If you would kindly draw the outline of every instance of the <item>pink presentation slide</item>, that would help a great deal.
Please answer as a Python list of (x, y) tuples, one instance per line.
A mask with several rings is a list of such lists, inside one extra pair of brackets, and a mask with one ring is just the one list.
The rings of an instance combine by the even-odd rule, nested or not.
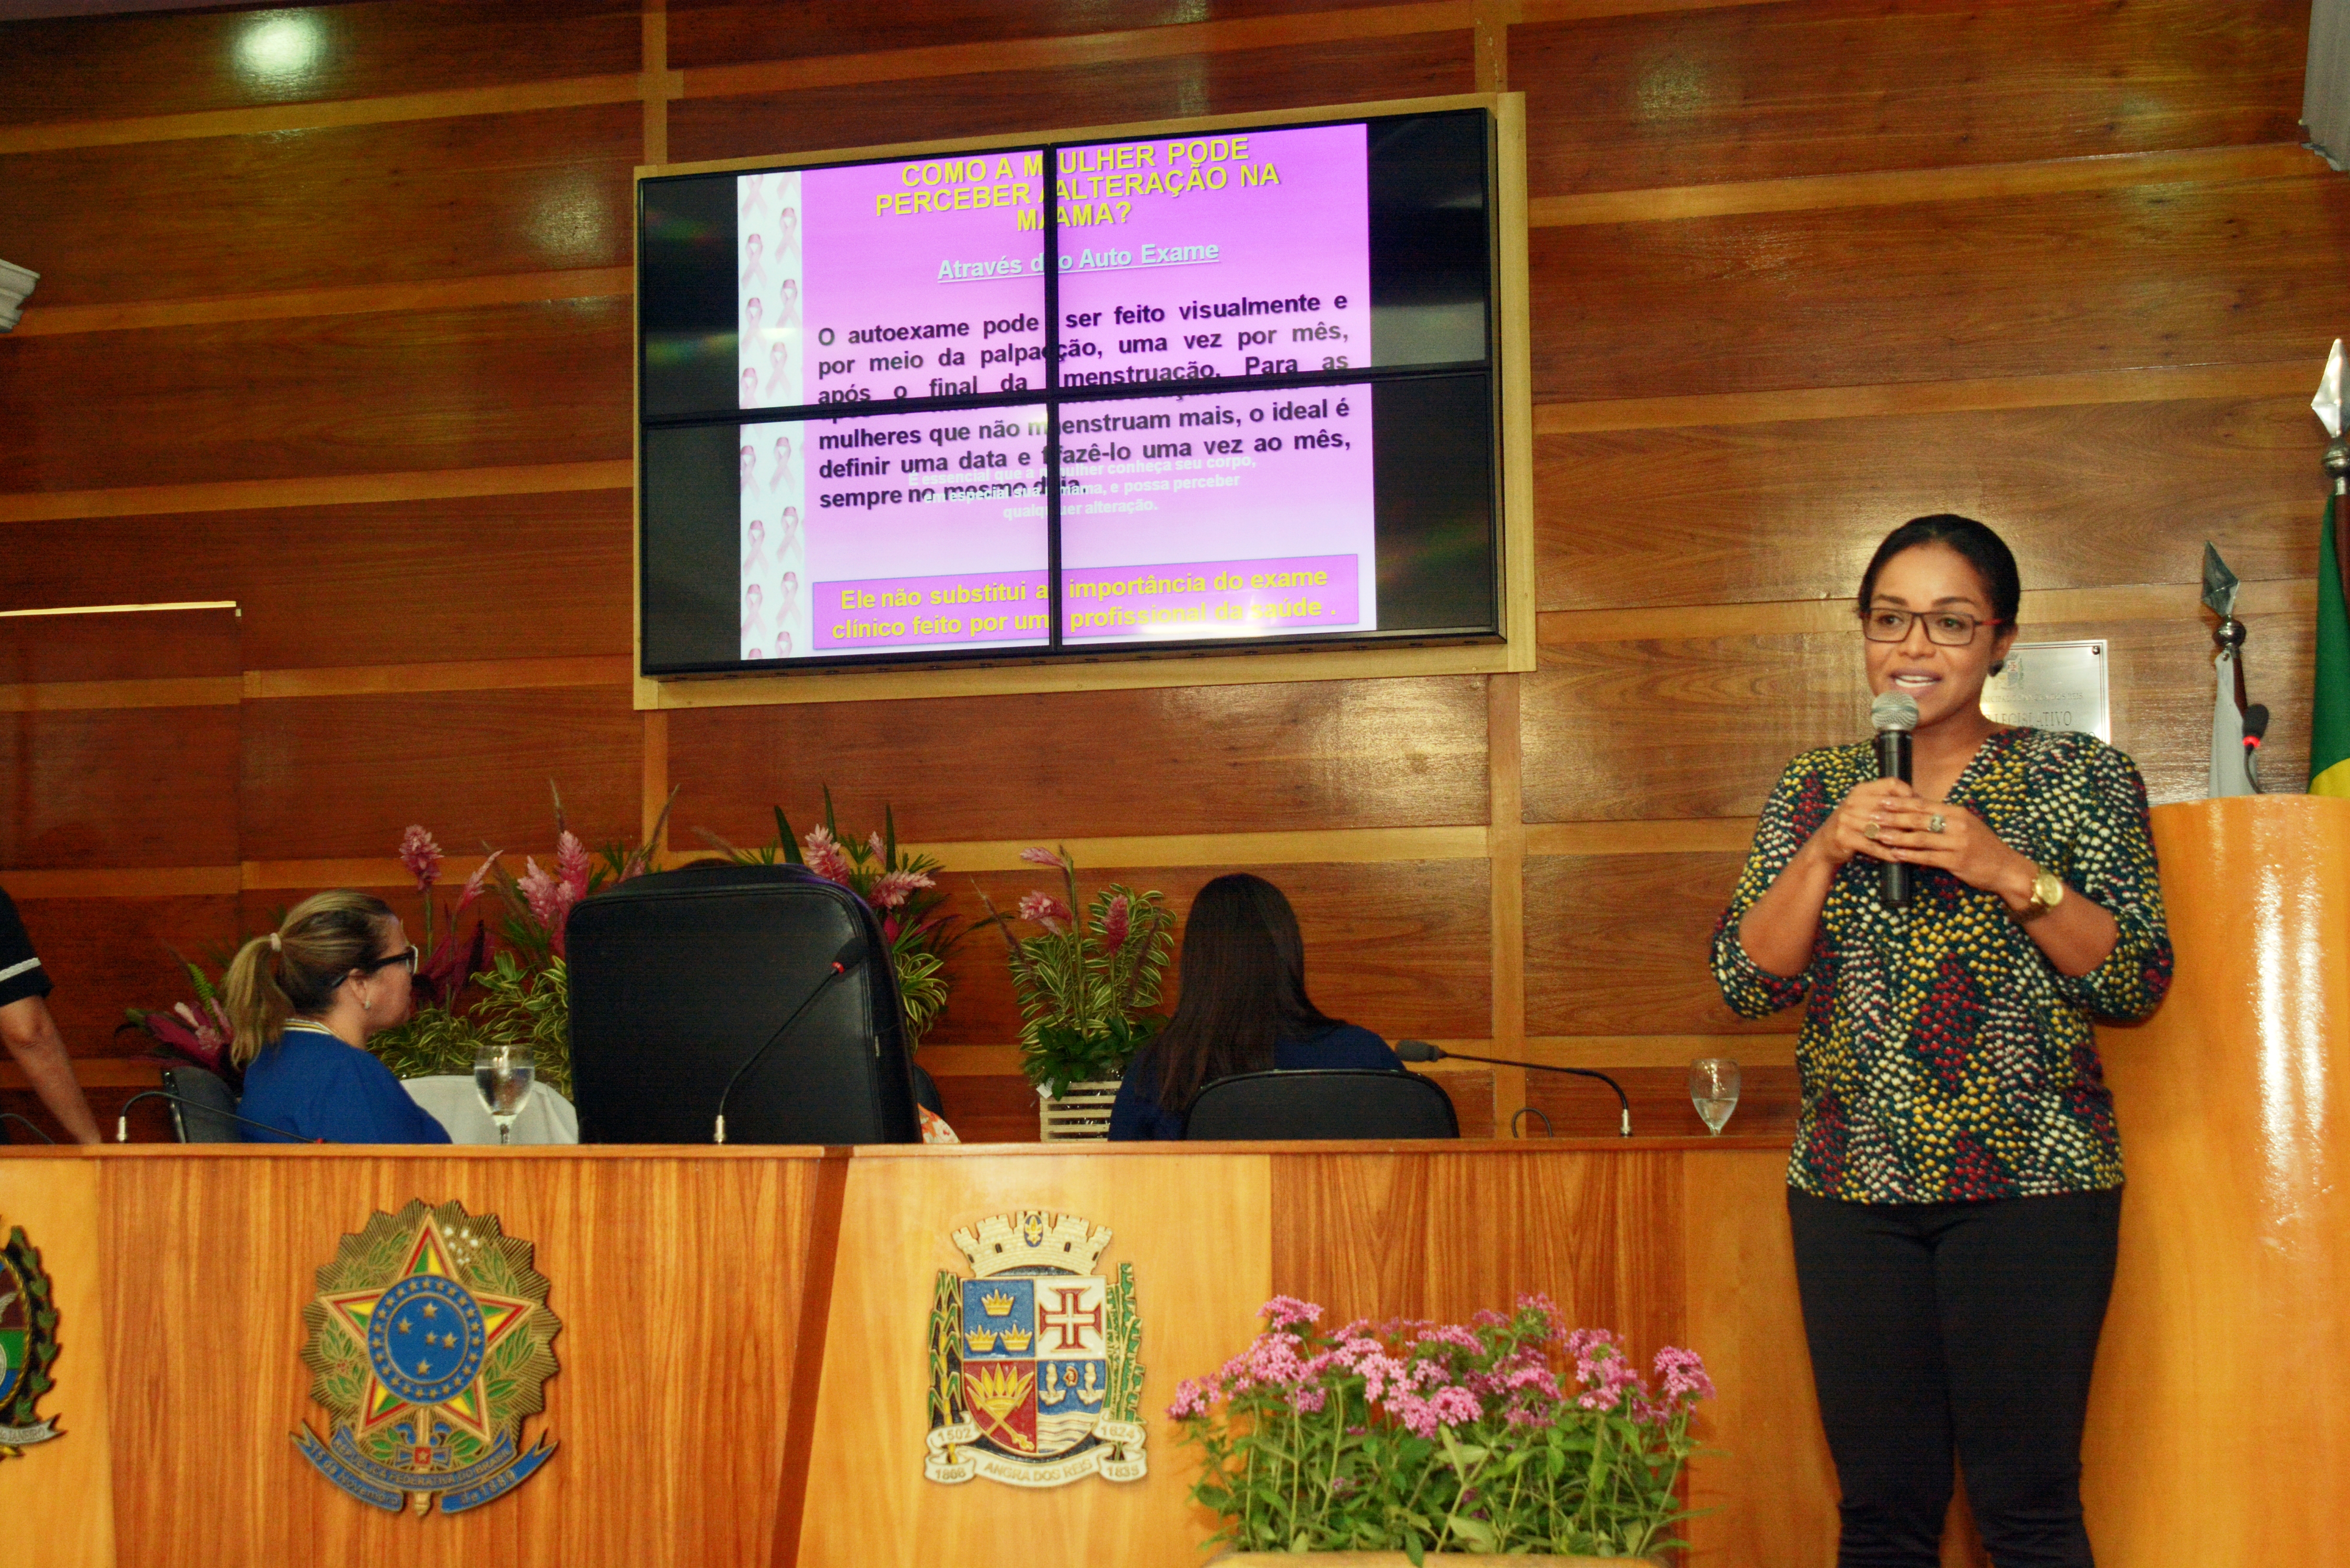
[(738, 176), (739, 408), (872, 402), (1021, 390), (1044, 385), (1044, 152), (1010, 150), (912, 161)]
[(1050, 627), (1044, 408), (1030, 406), (947, 414), (903, 414), (742, 426), (743, 659), (754, 660), (1045, 644)]
[(1102, 642), (1229, 638), (1377, 628), (1371, 389), (1354, 385), (1064, 405), (1061, 431), (1065, 639)]
[(1367, 130), (1356, 124), (1179, 138), (1061, 149), (1056, 154), (1061, 384), (1069, 388), (1292, 373), (1367, 366), (1371, 348)]

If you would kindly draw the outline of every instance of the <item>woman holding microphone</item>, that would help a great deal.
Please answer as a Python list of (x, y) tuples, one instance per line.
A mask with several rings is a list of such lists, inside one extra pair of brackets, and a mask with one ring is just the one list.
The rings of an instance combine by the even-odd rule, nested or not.
[[(2113, 1277), (2123, 1175), (2118, 1138), (2091, 1020), (2144, 1018), (2167, 991), (2171, 961), (2142, 782), (2129, 757), (2087, 735), (1998, 725), (1981, 711), (1981, 691), (2015, 639), (2020, 585), (2012, 554), (1988, 526), (1943, 514), (1911, 520), (1884, 539), (1862, 578), (1858, 605), (1869, 688), (1916, 701), (1913, 782), (1881, 778), (1867, 743), (1813, 750), (1792, 762), (1763, 808), (1752, 851), (1714, 940), (1714, 971), (1727, 1002), (1749, 1018), (1805, 1003), (1797, 1052), (1804, 1105), (1790, 1165), (1788, 1198), (1799, 1283), (1823, 1421), (1843, 1491), (1840, 1568), (1934, 1568), (1957, 1457), (1981, 1533), (1997, 1568), (2086, 1568), (2093, 1562), (2079, 1499), (2079, 1449), (2095, 1350)], [(1885, 909), (1878, 895), (1882, 862), (1909, 866), (1914, 891), (1906, 909)]]

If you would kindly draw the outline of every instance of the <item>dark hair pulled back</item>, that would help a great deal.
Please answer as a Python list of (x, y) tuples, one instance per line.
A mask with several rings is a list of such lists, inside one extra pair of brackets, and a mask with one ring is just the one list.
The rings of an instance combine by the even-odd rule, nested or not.
[(232, 960), (224, 986), (232, 1033), (231, 1058), (241, 1066), (251, 1063), (262, 1048), (276, 1041), (290, 1016), (325, 1012), (342, 981), (374, 959), (395, 912), (380, 898), (347, 888), (318, 893), (293, 907), (276, 931), (247, 941)]

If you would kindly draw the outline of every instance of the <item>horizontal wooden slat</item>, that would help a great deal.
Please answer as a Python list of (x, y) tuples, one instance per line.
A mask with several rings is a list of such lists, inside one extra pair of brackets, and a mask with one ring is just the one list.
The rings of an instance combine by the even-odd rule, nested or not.
[(1542, 229), (1532, 234), (1534, 374), (1538, 400), (1573, 401), (2204, 363), (2266, 363), (2316, 351), (2350, 315), (2350, 282), (2338, 265), (2341, 234), (2350, 221), (2350, 188), (2327, 176), (2031, 196), (1869, 209)]
[(22, 337), (140, 330), (233, 321), (267, 320), (324, 316), (440, 310), (633, 295), (635, 275), (629, 266), (441, 279), (429, 282), (354, 286), (185, 299), (139, 300), (130, 303), (29, 307), (12, 335)]
[(2306, 358), (2268, 364), (2174, 366), (2114, 370), (1786, 389), (1750, 393), (1714, 393), (1540, 404), (1534, 412), (1536, 435), (2064, 407), (2073, 405), (2288, 396), (2312, 381)]
[[(1480, 861), (1291, 866), (1267, 873), (1295, 908), (1305, 941), (1308, 991), (1324, 1010), (1392, 1039), (1403, 1036), (1459, 1036), (1482, 1031), (1489, 1012), (1490, 947), (1487, 867)], [(950, 1005), (924, 1047), (1000, 1046), (1017, 1039), (1021, 1023), (1010, 985), (1003, 938), (983, 925), (972, 929), (950, 961), (956, 986)], [(959, 873), (943, 879), (951, 912), (966, 918), (983, 916), (982, 891), (1009, 915), (1027, 889), (1059, 890), (1060, 879), (1041, 867), (1020, 872)], [(1227, 867), (1124, 867), (1081, 877), (1082, 897), (1112, 881), (1162, 892), (1180, 922), (1200, 887)], [(1180, 988), (1180, 964), (1171, 963), (1165, 1007), (1170, 1011)]]
[[(2310, 416), (2305, 388), (2279, 397), (2126, 403), (1549, 436), (1536, 441), (1540, 605), (1549, 610), (1762, 600), (1849, 599), (1879, 538), (1903, 518), (1953, 510), (1991, 523), (2016, 551), (2027, 582), (2037, 588), (2086, 588), (2116, 584), (2199, 583), (2201, 545), (2208, 539), (2249, 580), (2313, 576), (2324, 480), (2314, 458), (2323, 436)], [(1672, 571), (1656, 569), (1659, 552), (1670, 556)]]
[[(109, 1057), (78, 1057), (73, 1064), (77, 1080), (86, 1088), (141, 1088), (157, 1086), (161, 1064), (135, 1058)], [(0, 1062), (0, 1090), (24, 1092), (30, 1087), (28, 1077), (12, 1062)]]
[(681, 788), (671, 843), (690, 848), (704, 826), (739, 843), (763, 842), (774, 830), (769, 807), (779, 804), (802, 829), (829, 782), (844, 822), (879, 826), (884, 804), (895, 801), (900, 834), (926, 840), (1072, 837), (1481, 824), (1485, 815), (1483, 686), (1477, 679), (1305, 683), (851, 704), (675, 711), (668, 717), (670, 780)]
[(1533, 822), (1523, 828), (1527, 855), (1581, 855), (1682, 853), (1730, 850), (1743, 853), (1752, 839), (1755, 819), (1750, 816), (1679, 820)]
[[(1865, 739), (1867, 696), (1860, 640), (1849, 629), (1691, 639), (1558, 643), (1545, 647), (1544, 668), (1523, 682), (1527, 816), (1534, 821), (1741, 815), (1758, 809), (1789, 758), (1811, 746)], [(2189, 588), (2158, 590), (2178, 607), (2172, 615), (2155, 618), (2025, 619), (2027, 640), (2108, 639), (2113, 742), (2137, 760), (2155, 803), (2199, 797), (2207, 786), (2212, 686), (2210, 635)], [(2262, 763), (2273, 788), (2299, 790), (2305, 777), (2311, 630), (2303, 585), (2284, 584), (2238, 608), (2250, 631), (2251, 700), (2268, 703), (2274, 716)]]
[(629, 455), (629, 302), (598, 299), (432, 313), (213, 324), (145, 334), (135, 355), (106, 334), (36, 337), (10, 346), (11, 377), (0, 386), (0, 414), (16, 436), (0, 453), (0, 486), (12, 491), (74, 491), (435, 469), (624, 460)]
[[(233, 677), (241, 670), (239, 615), (234, 604), (199, 607), (104, 609), (75, 602), (79, 596), (67, 595), (51, 603), (59, 613), (0, 615), (0, 680), (56, 695), (58, 685)], [(41, 542), (12, 536), (9, 544), (11, 576), (30, 576)]]
[(1988, 163), (2293, 140), (2307, 41), (2308, 8), (2280, 0), (2212, 8), (2191, 0), (2153, 0), (2119, 9), (2091, 0), (2019, 0), (1988, 8), (1946, 0), (1887, 6), (1862, 0), (1810, 0), (1804, 4), (1515, 26), (1509, 36), (1512, 86), (1528, 91), (1529, 187), (1536, 194)]
[[(1531, 1116), (1523, 1126), (1524, 1136), (1605, 1137), (1618, 1131), (1622, 1104), (1609, 1087), (1596, 1081), (1550, 1074), (1528, 1075), (1527, 1104), (1549, 1118), (1549, 1133)], [(1704, 1137), (1709, 1131), (1696, 1113), (1687, 1087), (1686, 1065), (1622, 1066), (1611, 1072), (1629, 1100), (1635, 1137)], [(1742, 1093), (1725, 1133), (1786, 1137), (1794, 1132), (1802, 1104), (1796, 1071), (1792, 1065), (1763, 1065), (1742, 1062)]]
[(53, 682), (0, 685), (0, 712), (69, 711), (110, 709), (205, 707), (233, 705), (242, 700), (242, 682), (237, 676)]
[(633, 663), (624, 655), (576, 658), (560, 657), (310, 669), (246, 670), (241, 692), (245, 701), (261, 701), (318, 697), (562, 689), (624, 685), (630, 677)]
[[(688, 74), (688, 98), (669, 109), (669, 155), (675, 161), (761, 156), (948, 137), (1296, 107), (1299, 81), (1324, 81), (1329, 101), (1349, 102), (1467, 92), (1474, 87), (1469, 33), (1414, 30), (1399, 36), (1349, 38), (1212, 53), (1183, 52), (1128, 59), (1087, 55), (1086, 40), (1035, 46), (1044, 53), (1073, 54), (1066, 63), (1014, 69), (1002, 64), (1010, 48), (894, 61), (891, 70), (939, 65), (959, 73), (855, 78), (832, 84), (760, 91), (760, 83), (783, 84), (798, 67), (727, 67)], [(1145, 35), (1155, 45), (1185, 30), (1167, 27)], [(706, 97), (715, 83), (732, 97)]]
[(427, 89), (473, 89), (488, 96), (552, 78), (635, 72), (639, 65), (638, 5), (629, 0), (376, 0), (372, 3), (299, 9), (11, 22), (0, 27), (0, 123), (69, 121), (302, 104), (313, 114), (329, 106), (320, 100), (380, 99)]
[[(1356, 864), (1411, 860), (1482, 859), (1487, 856), (1486, 831), (1483, 827), (1396, 827), (1056, 839), (1049, 841), (1084, 867), (1103, 868), (1137, 866), (1236, 867), (1318, 863)], [(1028, 845), (1017, 840), (920, 843), (908, 847), (934, 856), (954, 870), (1028, 870), (1018, 857)], [(794, 824), (804, 830), (807, 821)]]
[(108, 867), (216, 865), (234, 860), (240, 710), (230, 706), (17, 712), (0, 723), (0, 778), (9, 782), (0, 806), (0, 867), (59, 868), (90, 865)]
[(1671, 1034), (1719, 1036), (1793, 1033), (1801, 1020), (1795, 1012), (1756, 1022), (1741, 1019), (1721, 1001), (1709, 967), (1711, 936), (1745, 857), (1742, 849), (1732, 852), (1602, 856), (1529, 856), (1525, 864), (1527, 1027), (1531, 1036)]
[(0, 493), (0, 524), (414, 501), (629, 489), (634, 479), (633, 459), (590, 462), (385, 472), (344, 473), (280, 480), (242, 480), (124, 487), (106, 490)]
[(122, 867), (78, 867), (57, 869), (10, 869), (0, 873), (0, 880), (16, 899), (158, 898), (203, 895), (234, 895), (241, 886), (239, 867), (234, 863), (217, 866), (166, 866)]
[[(19, 885), (24, 873), (0, 873), (0, 883), (23, 902), (22, 919), (55, 988), (47, 1002), (70, 1052), (78, 1057), (115, 1057), (145, 1054), (152, 1044), (142, 1032), (117, 1032), (130, 1008), (161, 1009), (196, 1001), (179, 958), (201, 962), (214, 978), (222, 973), (225, 954), (238, 936), (234, 894), (219, 890), (142, 898), (33, 898)], [(82, 1069), (85, 1083), (106, 1082)]]
[(630, 709), (625, 687), (574, 690), (437, 693), (395, 700), (379, 696), (293, 699), (249, 704), (244, 711), (242, 835), (247, 859), (390, 855), (411, 823), (426, 825), (452, 850), (478, 855), (484, 843), (547, 854), (556, 839), (548, 783), (560, 786), (574, 828), (591, 846), (623, 837), (632, 844), (639, 829), (638, 766), (642, 724)]
[(8, 240), (11, 257), (44, 275), (29, 319), (174, 298), (206, 299), (220, 320), (218, 297), (317, 289), (324, 279), (405, 285), (567, 269), (623, 269), (632, 258), (632, 169), (641, 156), (641, 109), (628, 103), (527, 113), (490, 115), (301, 132), (85, 149), (0, 160), (0, 175), (21, 202)]

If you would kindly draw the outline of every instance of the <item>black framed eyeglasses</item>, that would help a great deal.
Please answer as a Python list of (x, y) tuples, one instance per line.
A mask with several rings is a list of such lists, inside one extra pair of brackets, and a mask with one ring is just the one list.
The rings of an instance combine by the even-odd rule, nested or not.
[(394, 965), (402, 965), (412, 977), (417, 971), (421, 956), (419, 949), (411, 944), (401, 951), (378, 958), (359, 966), (359, 972), (371, 973)]
[(2005, 624), (1998, 618), (1984, 619), (1956, 610), (1933, 610), (1919, 612), (1878, 607), (1866, 611), (1861, 619), (1864, 636), (1869, 641), (1895, 643), (1906, 640), (1913, 623), (1923, 619), (1929, 642), (1944, 646), (1966, 646), (1971, 643), (1980, 627)]

